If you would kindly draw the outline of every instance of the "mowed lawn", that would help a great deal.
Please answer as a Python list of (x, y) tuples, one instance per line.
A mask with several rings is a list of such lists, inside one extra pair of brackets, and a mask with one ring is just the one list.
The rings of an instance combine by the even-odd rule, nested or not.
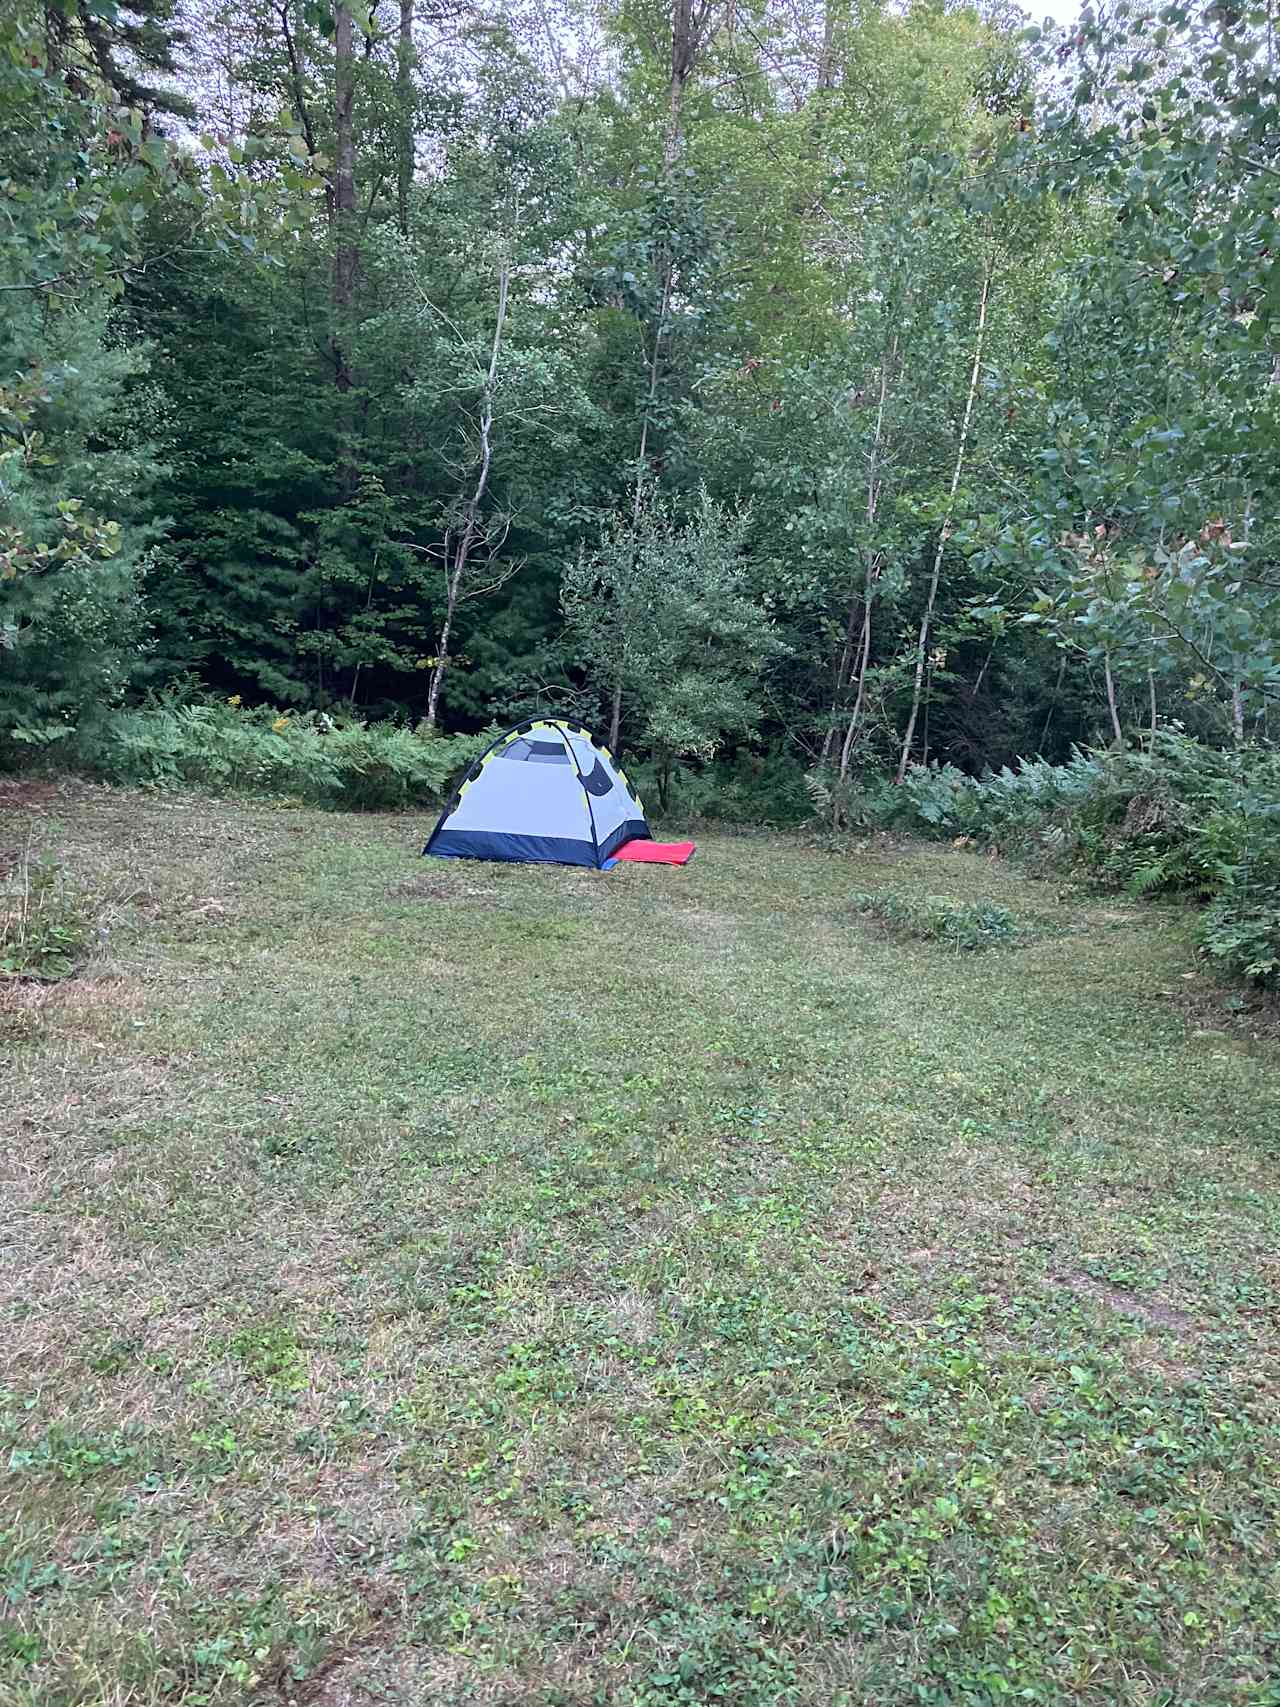
[[(1177, 914), (1070, 893), (955, 849), (831, 853), (782, 836), (705, 836), (692, 867), (581, 871), (418, 860), (426, 818), (353, 817), (79, 789), (0, 817), (2, 849), (49, 848), (106, 898), (107, 933), (72, 983), (0, 994), (0, 1702), (9, 1707), (211, 1704), (866, 1704), (1280, 1703), (1280, 1044), (1256, 1040), (1212, 1002)], [(882, 885), (1001, 901), (1035, 932), (1022, 945), (975, 957), (894, 939), (856, 914), (849, 896)]]

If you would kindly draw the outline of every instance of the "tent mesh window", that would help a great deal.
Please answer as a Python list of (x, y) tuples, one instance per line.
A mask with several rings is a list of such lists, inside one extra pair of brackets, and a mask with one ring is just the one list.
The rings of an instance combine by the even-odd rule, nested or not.
[(501, 752), (500, 756), (505, 759), (539, 763), (570, 764), (570, 756), (564, 745), (560, 742), (518, 737)]

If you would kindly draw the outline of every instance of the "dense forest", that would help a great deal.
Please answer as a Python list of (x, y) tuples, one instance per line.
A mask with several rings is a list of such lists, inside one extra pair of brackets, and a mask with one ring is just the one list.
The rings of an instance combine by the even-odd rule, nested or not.
[(940, 760), (974, 776), (1022, 757), (1149, 741), (1168, 728), (1223, 750), (1264, 739), (1280, 682), (1277, 134), (1271, 17), (1221, 4), (1087, 8), (1070, 29), (1035, 29), (1015, 6), (728, 0), (351, 0), (18, 0), (0, 22), (0, 179), (7, 225), (0, 265), (0, 746), (4, 760), (90, 761), (131, 705), (227, 705), (329, 727), (390, 720), (419, 739), (473, 732), (536, 708), (567, 707), (645, 765), (663, 793), (714, 785), (767, 814), (804, 809), (806, 775), (830, 791)]

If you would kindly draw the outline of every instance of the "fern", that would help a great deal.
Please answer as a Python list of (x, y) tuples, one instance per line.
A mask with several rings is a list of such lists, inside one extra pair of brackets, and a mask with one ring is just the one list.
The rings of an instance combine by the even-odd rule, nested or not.
[[(1227, 970), (1268, 986), (1280, 986), (1280, 752), (1263, 748), (1224, 752), (1166, 730), (1153, 752), (1091, 753), (1077, 748), (1061, 766), (1030, 759), (974, 779), (949, 766), (911, 766), (899, 788), (884, 781), (849, 790), (845, 799), (813, 778), (810, 797), (837, 822), (899, 829), (931, 838), (963, 836), (1049, 864), (1076, 868), (1101, 887), (1125, 891), (1136, 898), (1172, 891), (1211, 903), (1201, 925), (1203, 949)], [(968, 927), (934, 905), (863, 896), (859, 908), (894, 927), (962, 943)]]
[(804, 778), (805, 789), (815, 816), (826, 821), (831, 820), (834, 796), (832, 788), (821, 772), (807, 772)]
[(1128, 893), (1135, 898), (1140, 898), (1168, 886), (1171, 881), (1171, 861), (1159, 859), (1138, 867), (1129, 878), (1125, 886)]
[(434, 802), (446, 794), (454, 777), (489, 743), (491, 731), (478, 736), (422, 737), (398, 725), (352, 722), (340, 726), (322, 713), (295, 714), (271, 708), (247, 710), (234, 704), (178, 704), (163, 702), (116, 715), (108, 724), (96, 755), (96, 769), (111, 780), (167, 789), (181, 787), (280, 796), (355, 810), (391, 809)]

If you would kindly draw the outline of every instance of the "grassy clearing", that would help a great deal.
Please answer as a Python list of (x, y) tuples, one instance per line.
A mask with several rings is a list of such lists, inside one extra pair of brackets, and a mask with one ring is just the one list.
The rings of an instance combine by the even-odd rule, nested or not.
[[(1065, 898), (963, 851), (833, 857), (776, 838), (709, 838), (686, 872), (626, 867), (610, 874), (416, 861), (422, 824), (137, 797), (103, 790), (54, 797), (0, 819), (0, 853), (35, 839), (117, 903), (88, 972), (62, 986), (0, 988), (5, 1087), (0, 1119), (0, 1701), (7, 1707), (231, 1704), (772, 1703), (1280, 1703), (1277, 1537), (1280, 1053), (1183, 1008), (1202, 987), (1176, 914)], [(852, 893), (885, 887), (1002, 904), (1036, 929), (1015, 953), (979, 959), (892, 938), (855, 913)]]

